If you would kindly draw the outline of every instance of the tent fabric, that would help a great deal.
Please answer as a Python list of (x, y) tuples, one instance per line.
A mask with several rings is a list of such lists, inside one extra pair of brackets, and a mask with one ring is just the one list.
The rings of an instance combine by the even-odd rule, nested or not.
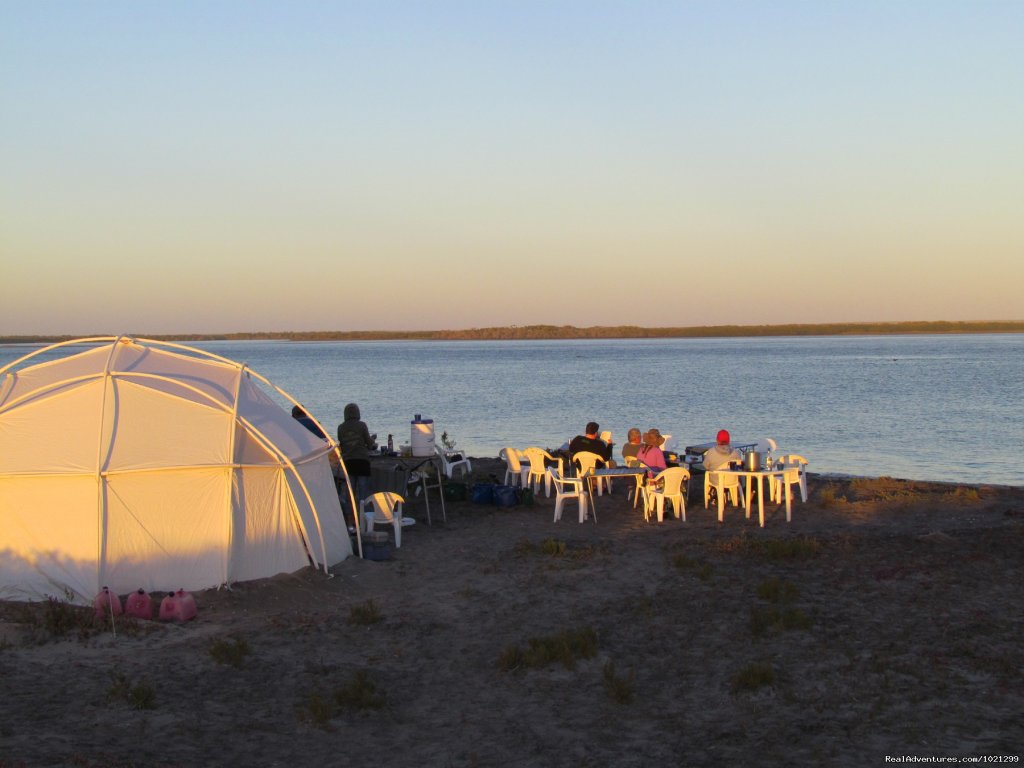
[(30, 355), (6, 367), (0, 380), (0, 599), (41, 599), (49, 595), (87, 604), (104, 585), (121, 594), (143, 587), (147, 591), (194, 590), (297, 570), (311, 563), (325, 569), (353, 554), (328, 457), (334, 447), (299, 424), (267, 391), (289, 396), (242, 365), (196, 349), (147, 340), (109, 337), (54, 345), (92, 344), (89, 349), (29, 366)]

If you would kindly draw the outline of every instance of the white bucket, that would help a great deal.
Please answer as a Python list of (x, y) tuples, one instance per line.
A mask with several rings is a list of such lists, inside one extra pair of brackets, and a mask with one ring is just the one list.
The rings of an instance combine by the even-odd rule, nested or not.
[(424, 457), (433, 456), (435, 452), (434, 425), (432, 419), (423, 419), (417, 414), (416, 418), (411, 423), (411, 440), (412, 456), (417, 457)]

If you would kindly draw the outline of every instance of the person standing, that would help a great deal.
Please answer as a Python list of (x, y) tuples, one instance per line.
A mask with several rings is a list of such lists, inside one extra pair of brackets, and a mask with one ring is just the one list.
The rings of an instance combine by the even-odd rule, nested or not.
[(344, 463), (350, 477), (355, 478), (357, 504), (368, 495), (370, 472), (369, 451), (376, 449), (375, 435), (371, 435), (366, 424), (362, 421), (359, 406), (354, 403), (348, 403), (344, 410), (344, 421), (338, 426), (338, 442)]

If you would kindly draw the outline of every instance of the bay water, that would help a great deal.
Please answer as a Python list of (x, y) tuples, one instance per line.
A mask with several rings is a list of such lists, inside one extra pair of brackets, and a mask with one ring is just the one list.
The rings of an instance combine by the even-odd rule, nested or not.
[[(220, 341), (189, 344), (246, 364), (297, 399), (333, 434), (342, 418), (345, 403), (358, 402), (364, 419), (381, 443), (392, 433), (396, 445), (410, 443), (410, 423), (416, 414), (433, 420), (438, 442), (443, 432), (470, 456), (494, 457), (504, 446), (557, 448), (595, 420), (621, 445), (630, 427), (661, 429), (678, 448), (711, 440), (721, 427), (730, 430), (735, 442), (770, 437), (777, 441), (780, 453), (797, 453), (808, 459), (811, 472), (976, 483), (1024, 485), (1024, 334), (988, 335), (775, 337), (759, 338), (488, 341), (293, 342), (285, 341)], [(0, 367), (32, 349), (15, 345), (0, 348)]]

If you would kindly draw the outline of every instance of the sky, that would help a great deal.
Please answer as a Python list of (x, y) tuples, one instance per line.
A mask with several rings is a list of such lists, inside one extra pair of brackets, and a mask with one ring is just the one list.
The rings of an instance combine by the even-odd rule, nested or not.
[(1024, 2), (928, 0), (790, 2), (553, 0), (198, 2), (0, 0), (0, 335), (451, 329), (530, 324), (678, 326), (920, 320), (1021, 320), (1024, 313)]

